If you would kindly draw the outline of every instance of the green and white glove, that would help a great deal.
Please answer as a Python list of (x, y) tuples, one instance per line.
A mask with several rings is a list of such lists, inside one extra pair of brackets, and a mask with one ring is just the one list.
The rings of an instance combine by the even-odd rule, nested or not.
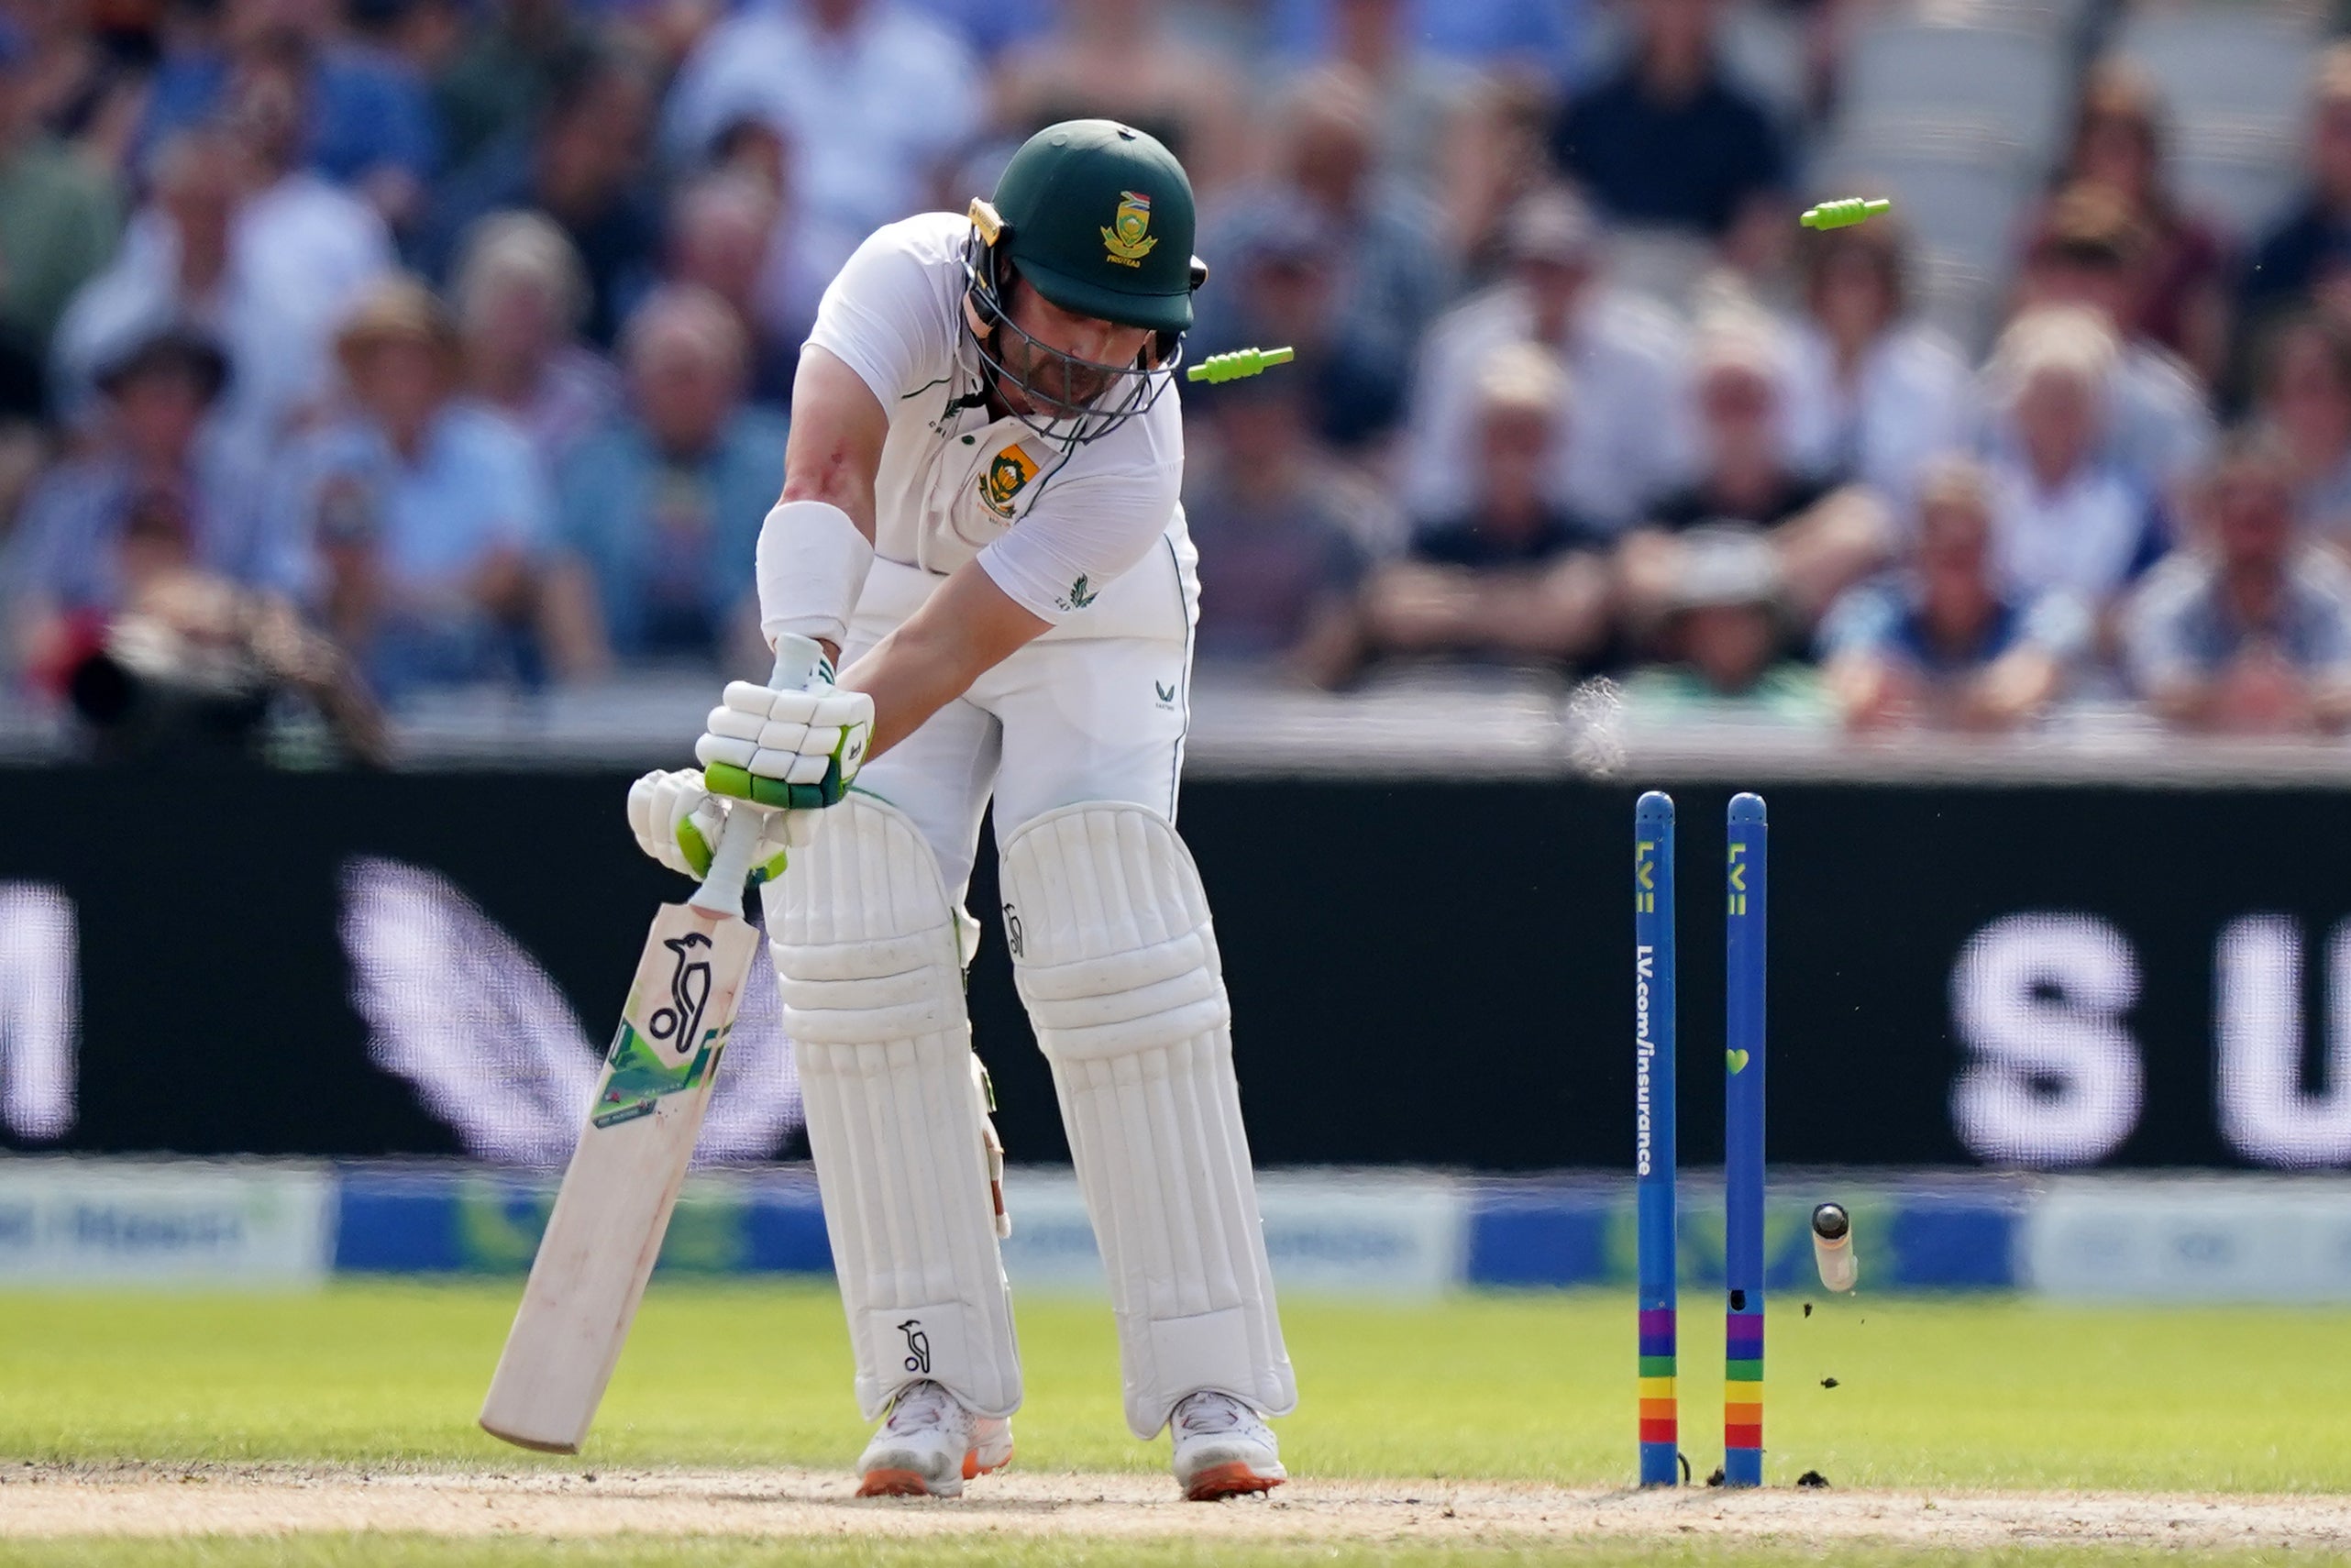
[(851, 785), (864, 758), (874, 718), (873, 701), (866, 693), (836, 690), (830, 663), (821, 661), (804, 690), (777, 690), (749, 681), (733, 681), (723, 690), (722, 704), (711, 712), (695, 753), (705, 770), (705, 787), (713, 794), (752, 801), (764, 805), (801, 809), (834, 805)]
[[(630, 826), (643, 852), (669, 868), (698, 879), (708, 874), (713, 850), (734, 803), (712, 795), (700, 769), (648, 772), (631, 786), (627, 801)], [(754, 882), (772, 881), (786, 869), (789, 850), (805, 845), (813, 824), (802, 812), (742, 807), (761, 818), (761, 839), (754, 859)]]

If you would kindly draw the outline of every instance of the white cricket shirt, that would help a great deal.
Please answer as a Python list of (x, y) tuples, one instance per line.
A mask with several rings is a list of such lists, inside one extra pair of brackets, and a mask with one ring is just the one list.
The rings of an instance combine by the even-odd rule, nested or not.
[[(981, 399), (982, 368), (964, 319), (966, 217), (933, 212), (886, 226), (863, 243), (825, 292), (809, 341), (842, 359), (871, 388), (890, 417), (875, 487), (877, 557), (942, 579), (973, 559), (1007, 595), (1066, 635), (1180, 635), (1191, 619), (1192, 554), (1178, 502), (1183, 460), (1180, 399), (1170, 385), (1149, 410), (1076, 448), (1040, 436), (1016, 418), (993, 419)], [(862, 602), (903, 591), (885, 584), (905, 575), (877, 572)]]

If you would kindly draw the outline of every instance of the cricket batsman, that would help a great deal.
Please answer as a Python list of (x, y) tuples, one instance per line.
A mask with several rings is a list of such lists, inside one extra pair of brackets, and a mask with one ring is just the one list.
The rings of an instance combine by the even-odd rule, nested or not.
[(1231, 1054), (1229, 1004), (1202, 883), (1173, 825), (1187, 723), (1197, 560), (1178, 500), (1184, 452), (1175, 366), (1207, 268), (1193, 256), (1195, 202), (1183, 167), (1151, 136), (1105, 120), (1053, 125), (1018, 149), (990, 200), (887, 226), (863, 243), (825, 293), (797, 378), (782, 499), (765, 520), (755, 567), (765, 635), (818, 642), (828, 658), (805, 690), (729, 684), (695, 751), (703, 769), (648, 775), (631, 790), (631, 823), (646, 852), (683, 873), (706, 866), (732, 798), (813, 809), (770, 812), (761, 855), (790, 857), (762, 891), (866, 1418), (881, 1425), (859, 1462), (862, 1494), (950, 1496), (1010, 1459), (1022, 1380), (999, 1245), (1001, 1166), (963, 998), (980, 925), (963, 907), (983, 812), (993, 796), (1001, 849), (1002, 922), (1021, 992), (1052, 1072), (1081, 1188), (1106, 1267), (1120, 1342), (1126, 1419), (1141, 1440), (1172, 1427), (1175, 1476), (1195, 1500), (1266, 1490), (1286, 1479), (1266, 1419), (1293, 1409), (1296, 1386), (1277, 1319)]

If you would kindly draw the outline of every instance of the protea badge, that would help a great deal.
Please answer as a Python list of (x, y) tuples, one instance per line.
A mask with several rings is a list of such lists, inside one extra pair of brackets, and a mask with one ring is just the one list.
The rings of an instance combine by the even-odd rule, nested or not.
[(1147, 194), (1123, 190), (1112, 226), (1100, 230), (1109, 260), (1131, 267), (1140, 267), (1142, 259), (1157, 245), (1157, 238), (1148, 235), (1151, 202)]

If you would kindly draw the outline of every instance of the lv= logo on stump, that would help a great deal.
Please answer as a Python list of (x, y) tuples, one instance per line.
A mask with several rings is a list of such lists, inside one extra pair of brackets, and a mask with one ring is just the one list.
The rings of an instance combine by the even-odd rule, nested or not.
[[(1663, 792), (1649, 791), (1636, 803), (1634, 856), (1639, 1481), (1642, 1486), (1672, 1486), (1687, 1478), (1678, 1446), (1678, 1199), (1676, 1150), (1676, 962), (1673, 801)], [(1726, 867), (1725, 1389), (1723, 1485), (1747, 1488), (1762, 1483), (1764, 1315), (1764, 1209), (1765, 951), (1768, 885), (1767, 813), (1761, 797), (1742, 791), (1727, 810)]]

